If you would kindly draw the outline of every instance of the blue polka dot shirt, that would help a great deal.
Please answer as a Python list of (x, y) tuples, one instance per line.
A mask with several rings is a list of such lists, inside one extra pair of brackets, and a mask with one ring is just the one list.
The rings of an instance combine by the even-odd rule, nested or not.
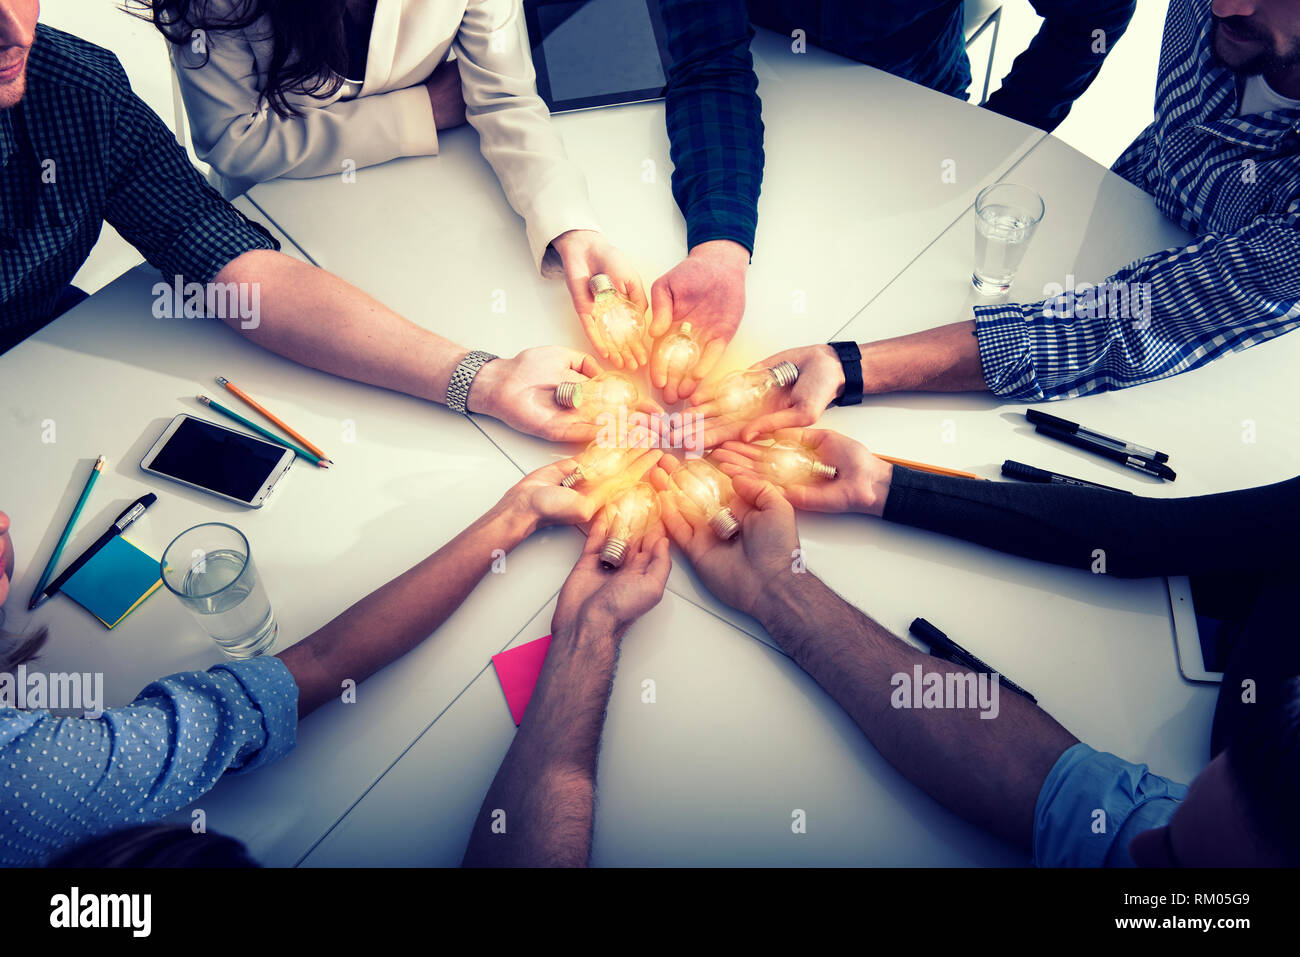
[(155, 820), (189, 804), (212, 788), (225, 772), (246, 772), (274, 761), (293, 749), (296, 739), (298, 688), (285, 664), (271, 656), (219, 665), (206, 672), (178, 673), (149, 684), (129, 706), (105, 711), (99, 718), (56, 717), (45, 711), (0, 710), (0, 866), (38, 865), (52, 855), (93, 835)]

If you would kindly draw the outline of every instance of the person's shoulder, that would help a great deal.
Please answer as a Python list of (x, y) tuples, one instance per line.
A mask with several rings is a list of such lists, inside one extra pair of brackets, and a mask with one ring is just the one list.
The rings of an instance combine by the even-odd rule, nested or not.
[(0, 754), (2, 754), (35, 725), (50, 717), (48, 712), (33, 712), (10, 707), (0, 707)]
[(78, 96), (90, 97), (97, 100), (117, 99), (131, 92), (127, 76), (117, 57), (110, 51), (74, 35), (43, 24), (37, 24), (36, 40), (29, 55), (29, 80), (34, 80), (36, 88), (61, 89)]

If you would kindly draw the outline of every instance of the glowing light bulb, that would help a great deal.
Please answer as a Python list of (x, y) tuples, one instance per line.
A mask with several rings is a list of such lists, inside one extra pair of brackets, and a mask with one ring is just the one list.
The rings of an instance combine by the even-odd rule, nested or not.
[(668, 369), (674, 372), (684, 372), (694, 368), (701, 356), (701, 349), (693, 333), (691, 323), (683, 322), (677, 331), (666, 337), (660, 347), (661, 355)]
[(584, 381), (568, 381), (557, 384), (555, 392), (555, 400), (560, 407), (573, 409), (582, 406), (601, 408), (628, 407), (635, 406), (641, 397), (639, 388), (634, 380), (618, 372), (608, 371)]
[(580, 482), (602, 482), (617, 475), (623, 468), (635, 450), (624, 447), (602, 445), (599, 440), (595, 440), (580, 454), (576, 468), (561, 480), (562, 487), (572, 488)]
[(767, 369), (731, 373), (720, 382), (715, 395), (723, 413), (739, 416), (757, 411), (763, 399), (772, 389), (788, 387), (797, 380), (799, 372), (798, 367), (788, 361), (783, 361), (775, 366)]
[(605, 333), (613, 348), (619, 351), (644, 338), (646, 331), (643, 312), (616, 288), (611, 278), (603, 273), (591, 277), (588, 284), (594, 298), (592, 317)]
[(730, 479), (711, 463), (703, 459), (688, 459), (673, 473), (672, 478), (675, 488), (675, 503), (697, 517), (706, 519), (713, 532), (721, 539), (730, 539), (740, 530), (739, 522), (729, 507), (734, 494)]
[(834, 479), (837, 475), (837, 469), (820, 461), (809, 448), (795, 442), (781, 440), (774, 443), (763, 451), (760, 461), (762, 471), (780, 485), (787, 485), (817, 479)]
[(604, 507), (610, 523), (608, 537), (600, 553), (600, 561), (605, 567), (616, 568), (621, 566), (628, 552), (641, 538), (649, 526), (660, 517), (660, 504), (658, 494), (655, 489), (645, 482), (638, 482), (612, 496)]

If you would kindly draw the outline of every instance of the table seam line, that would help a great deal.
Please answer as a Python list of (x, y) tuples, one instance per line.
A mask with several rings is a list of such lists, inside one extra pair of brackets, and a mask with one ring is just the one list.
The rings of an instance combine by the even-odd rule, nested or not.
[[(854, 322), (865, 313), (874, 302), (881, 296), (955, 226), (964, 218), (974, 205), (973, 200), (923, 248), (894, 275), (862, 306), (849, 317), (832, 335), (831, 340), (835, 340)], [(992, 183), (1001, 183), (1051, 135), (1046, 133), (1042, 134), (1025, 153), (1018, 157)]]
[[(491, 657), (489, 662), (483, 666), (428, 724), (416, 734), (383, 771), (350, 803), (346, 809), (309, 847), (291, 866), (298, 868), (315, 850), (423, 737), (433, 726), (492, 666)], [(556, 589), (537, 610), (507, 641), (497, 653), (505, 650), (521, 635), (528, 626), (547, 605), (558, 596), (560, 589)]]

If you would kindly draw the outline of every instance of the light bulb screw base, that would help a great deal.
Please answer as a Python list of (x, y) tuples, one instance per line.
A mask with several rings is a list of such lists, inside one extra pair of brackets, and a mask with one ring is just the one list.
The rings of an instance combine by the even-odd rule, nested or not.
[(598, 295), (603, 292), (613, 291), (616, 288), (612, 279), (606, 274), (597, 274), (590, 277), (588, 284), (589, 291), (594, 296)]
[(727, 507), (723, 507), (708, 520), (709, 527), (719, 539), (726, 540), (733, 538), (740, 529), (740, 525), (733, 512)]
[(785, 388), (792, 385), (796, 382), (799, 375), (799, 369), (795, 364), (787, 360), (783, 361), (767, 370), (772, 377), (777, 387)]
[(610, 538), (603, 546), (599, 557), (601, 564), (607, 568), (620, 568), (625, 560), (629, 546), (627, 541), (619, 538)]
[(814, 462), (812, 465), (812, 473), (814, 477), (828, 479), (833, 479), (837, 477), (838, 471), (836, 466), (820, 462)]
[(583, 479), (582, 468), (580, 465), (563, 477), (560, 483), (562, 487), (570, 489), (574, 488)]
[(574, 381), (566, 381), (558, 384), (555, 389), (554, 397), (557, 404), (562, 408), (573, 409), (580, 405), (582, 400), (581, 383)]

